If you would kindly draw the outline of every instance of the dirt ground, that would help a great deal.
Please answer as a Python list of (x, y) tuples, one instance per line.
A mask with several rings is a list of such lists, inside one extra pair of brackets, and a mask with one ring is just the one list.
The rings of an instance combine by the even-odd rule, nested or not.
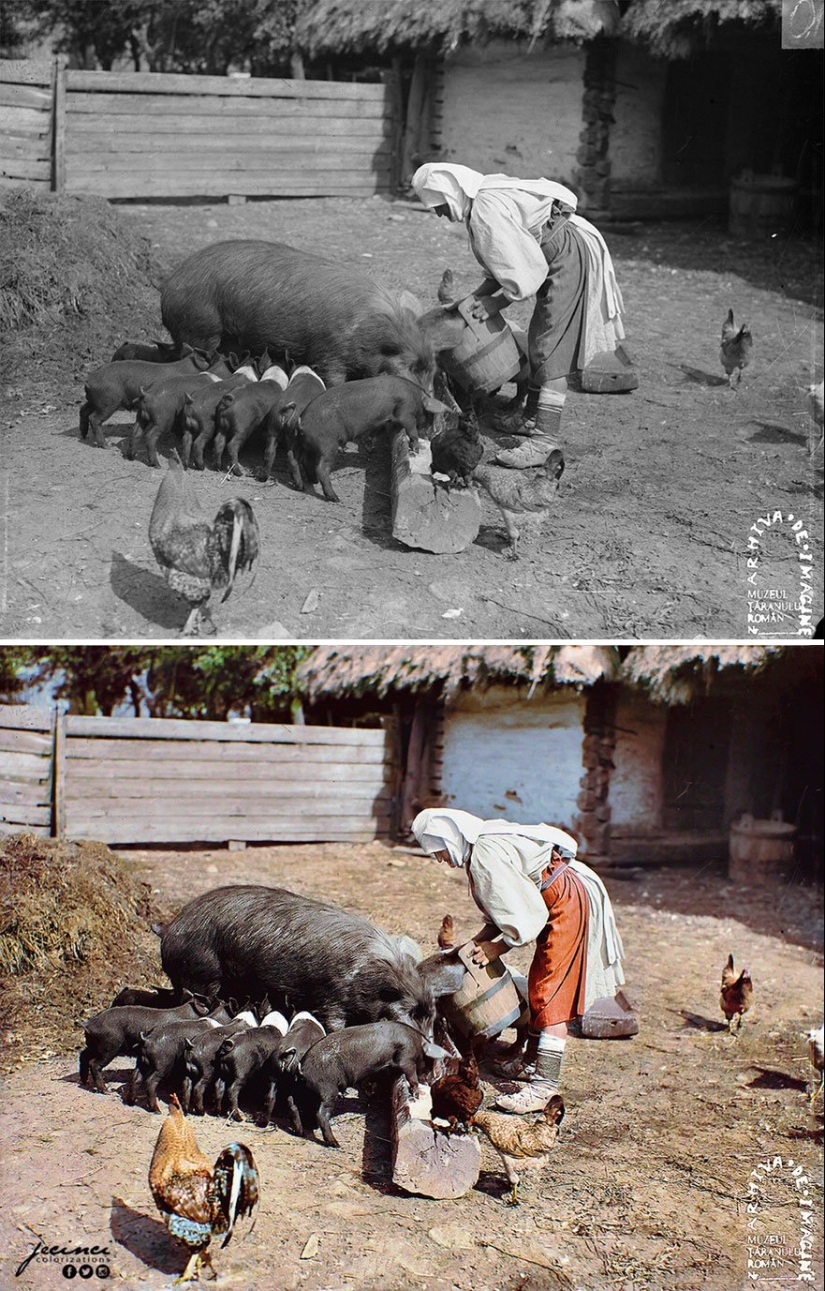
[[(515, 1209), (503, 1205), (504, 1181), (496, 1153), (483, 1141), (479, 1185), (458, 1201), (438, 1202), (402, 1193), (388, 1174), (384, 1119), (349, 1091), (334, 1118), (342, 1149), (297, 1139), (281, 1127), (231, 1126), (212, 1116), (196, 1123), (199, 1142), (211, 1157), (236, 1136), (252, 1148), (263, 1176), (263, 1199), (255, 1230), (214, 1253), (221, 1287), (318, 1291), (536, 1291), (741, 1290), (767, 1282), (781, 1291), (804, 1284), (822, 1289), (822, 1102), (812, 1115), (803, 1092), (809, 1072), (804, 1034), (822, 1019), (821, 891), (799, 884), (741, 892), (718, 867), (638, 871), (607, 879), (625, 942), (629, 988), (640, 1009), (641, 1032), (630, 1041), (569, 1040), (563, 1086), (568, 1109), (561, 1138), (545, 1170), (523, 1184), (523, 1203)], [(7, 1163), (0, 1184), (0, 1287), (45, 1290), (57, 1286), (67, 1258), (35, 1259), (14, 1276), (35, 1245), (107, 1247), (106, 1268), (119, 1285), (155, 1289), (168, 1286), (185, 1261), (155, 1213), (145, 1176), (160, 1121), (140, 1106), (126, 1107), (117, 1094), (131, 1064), (117, 1059), (109, 1070), (110, 1094), (104, 1098), (78, 1086), (74, 1048), (81, 1036), (67, 1019), (67, 1053), (35, 1055), (4, 1081), (0, 1121)], [(479, 919), (461, 878), (408, 851), (379, 845), (284, 846), (236, 851), (123, 853), (170, 907), (222, 882), (259, 881), (325, 896), (368, 914), (391, 931), (412, 933), (429, 953), (444, 911), (453, 912), (460, 933), (475, 932)], [(737, 1039), (727, 1034), (718, 1005), (719, 972), (730, 950), (755, 978), (755, 1003)], [(813, 1204), (813, 1281), (799, 1282), (801, 1217), (800, 1201)], [(756, 1263), (757, 1279), (748, 1281), (748, 1252)]]
[[(516, 564), (505, 559), (501, 517), (486, 499), (479, 538), (459, 555), (439, 556), (407, 549), (390, 537), (388, 447), (341, 456), (335, 478), (339, 506), (293, 491), (283, 461), (267, 486), (254, 478), (260, 450), (249, 445), (241, 483), (210, 469), (196, 481), (208, 511), (238, 491), (253, 503), (263, 531), (263, 565), (249, 594), (235, 596), (218, 610), (218, 633), (228, 639), (742, 638), (748, 634), (748, 536), (759, 516), (772, 518), (759, 546), (759, 584), (787, 605), (799, 599), (800, 569), (792, 526), (802, 520), (813, 553), (814, 623), (822, 613), (822, 450), (812, 458), (805, 387), (822, 375), (821, 259), (812, 242), (739, 243), (715, 226), (676, 224), (607, 232), (626, 304), (627, 347), (639, 369), (640, 389), (623, 397), (570, 393), (563, 436), (568, 464), (556, 506), (536, 544)], [(55, 386), (41, 366), (7, 389), (0, 466), (5, 526), (0, 585), (0, 637), (30, 640), (168, 638), (178, 635), (188, 612), (165, 585), (153, 559), (146, 533), (159, 473), (121, 455), (126, 414), (112, 421), (107, 454), (78, 441), (83, 370), (72, 384)], [(460, 289), (469, 290), (480, 278), (463, 232), (407, 203), (377, 199), (261, 202), (239, 205), (125, 206), (120, 209), (153, 243), (161, 273), (200, 245), (230, 237), (269, 237), (365, 266), (393, 287), (410, 289), (430, 305), (443, 268), (452, 266)], [(737, 392), (729, 389), (717, 357), (720, 327), (729, 305), (754, 331), (753, 359)], [(795, 636), (797, 622), (793, 610), (783, 622), (762, 621), (751, 636)], [(524, 325), (530, 313), (521, 308), (508, 314)]]

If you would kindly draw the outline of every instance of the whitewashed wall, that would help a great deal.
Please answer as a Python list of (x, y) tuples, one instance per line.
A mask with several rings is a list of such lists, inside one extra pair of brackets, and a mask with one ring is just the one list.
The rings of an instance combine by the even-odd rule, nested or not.
[(584, 52), (572, 46), (559, 46), (549, 51), (536, 48), (528, 55), (526, 42), (491, 41), (488, 45), (464, 47), (445, 59), (440, 159), (466, 165), (483, 172), (501, 172), (521, 177), (541, 176), (569, 183), (577, 166), (576, 155), (582, 123)]
[(613, 758), (615, 768), (611, 775), (609, 797), (611, 809), (611, 831), (617, 835), (631, 831), (635, 834), (651, 833), (661, 829), (663, 810), (663, 781), (662, 772), (667, 710), (665, 706), (652, 704), (645, 696), (623, 691), (618, 700), (616, 715), (616, 743)]
[(483, 694), (467, 693), (445, 716), (443, 790), (445, 802), (485, 818), (497, 817), (526, 822), (547, 821), (572, 825), (582, 770), (582, 747), (585, 698), (571, 688), (551, 696), (537, 695), (527, 702), (526, 688), (492, 687)]
[(623, 43), (619, 47), (616, 68), (616, 96), (613, 112), (615, 123), (611, 126), (609, 157), (611, 164), (611, 183), (629, 189), (641, 189), (658, 186), (661, 182), (662, 140), (662, 120), (667, 62), (653, 57), (645, 51)]

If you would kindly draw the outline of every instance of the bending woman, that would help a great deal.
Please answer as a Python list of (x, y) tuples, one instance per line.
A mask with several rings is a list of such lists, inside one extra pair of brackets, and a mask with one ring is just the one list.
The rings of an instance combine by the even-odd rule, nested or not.
[(623, 949), (606, 889), (593, 870), (576, 860), (577, 842), (566, 832), (548, 825), (522, 825), (501, 820), (486, 821), (461, 810), (436, 809), (419, 812), (411, 829), (420, 846), (439, 861), (466, 870), (472, 897), (489, 922), (475, 935), (474, 962), (490, 962), (511, 949), (537, 942), (528, 977), (530, 1032), (521, 1070), (513, 1074), (527, 1083), (516, 1094), (500, 1097), (495, 1105), (518, 1114), (541, 1110), (559, 1090), (568, 1024), (581, 1016), (595, 999), (614, 995), (625, 979), (621, 964)]
[[(476, 290), (475, 317), (494, 315), (511, 304), (537, 296), (528, 332), (529, 387), (523, 419), (507, 429), (528, 438), (526, 443), (496, 456), (498, 464), (519, 468), (543, 464), (558, 444), (569, 377), (581, 371), (598, 352), (613, 352), (625, 333), (621, 317), (623, 304), (608, 248), (595, 226), (574, 213), (578, 202), (574, 193), (563, 185), (544, 179), (524, 180), (501, 174), (486, 175), (461, 165), (430, 163), (417, 168), (411, 184), (422, 203), (437, 215), (467, 226), (471, 249), (488, 276)], [(628, 370), (616, 373), (610, 385), (613, 391), (631, 390), (639, 384), (636, 374)]]

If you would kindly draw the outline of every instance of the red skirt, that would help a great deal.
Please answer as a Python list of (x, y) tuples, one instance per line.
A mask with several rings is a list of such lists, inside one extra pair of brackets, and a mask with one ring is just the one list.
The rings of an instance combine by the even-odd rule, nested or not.
[(580, 1017), (585, 1007), (586, 964), (589, 911), (587, 893), (583, 883), (573, 870), (566, 868), (541, 894), (548, 909), (548, 922), (536, 940), (536, 949), (528, 975), (528, 996), (531, 1018), (530, 1029), (538, 1030)]

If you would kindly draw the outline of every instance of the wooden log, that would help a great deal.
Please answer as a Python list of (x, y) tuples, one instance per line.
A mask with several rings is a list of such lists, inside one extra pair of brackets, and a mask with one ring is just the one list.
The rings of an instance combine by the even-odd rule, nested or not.
[(424, 1086), (417, 1100), (412, 1100), (406, 1079), (400, 1075), (393, 1085), (391, 1128), (393, 1156), (393, 1182), (409, 1192), (436, 1199), (453, 1199), (464, 1195), (474, 1187), (479, 1177), (481, 1156), (477, 1137), (461, 1134), (446, 1135), (431, 1124), (428, 1118), (431, 1110), (429, 1090)]
[(420, 441), (418, 451), (412, 454), (406, 434), (403, 430), (396, 433), (392, 447), (392, 535), (408, 546), (440, 554), (455, 553), (465, 550), (477, 536), (481, 521), (480, 502), (474, 491), (449, 489), (436, 486), (431, 473), (431, 453), (429, 441)]

